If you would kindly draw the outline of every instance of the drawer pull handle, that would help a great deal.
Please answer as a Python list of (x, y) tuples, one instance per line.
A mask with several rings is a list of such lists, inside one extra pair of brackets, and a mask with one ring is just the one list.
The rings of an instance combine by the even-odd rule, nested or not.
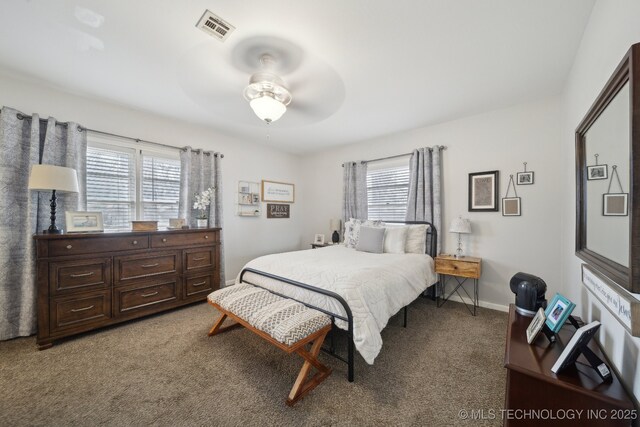
[(91, 309), (94, 308), (94, 305), (92, 305), (90, 306), (78, 309), (71, 309), (70, 311), (74, 313), (79, 312), (86, 311)]
[(206, 259), (206, 257), (196, 257), (192, 259), (195, 261), (201, 261)]
[(155, 263), (153, 264), (149, 264), (141, 265), (142, 268), (149, 268), (156, 267), (160, 264), (159, 263)]
[(160, 292), (156, 291), (154, 292), (153, 292), (146, 294), (142, 294), (141, 297), (145, 297), (143, 298), (154, 296), (158, 294)]
[(139, 243), (137, 242), (139, 241), (136, 240), (132, 241), (133, 246), (134, 245), (137, 245)]
[(95, 273), (93, 272), (86, 272), (88, 273), (75, 274), (71, 274), (70, 276), (71, 278), (75, 278), (91, 276)]
[(205, 285), (207, 283), (206, 281), (202, 281), (202, 282), (192, 284), (193, 287), (197, 287)]
[(68, 245), (67, 244), (66, 249), (72, 249), (72, 245)]
[(207, 239), (210, 237), (207, 235), (205, 235), (204, 238)]
[(166, 238), (162, 238), (162, 242), (165, 243), (167, 242), (167, 239)]

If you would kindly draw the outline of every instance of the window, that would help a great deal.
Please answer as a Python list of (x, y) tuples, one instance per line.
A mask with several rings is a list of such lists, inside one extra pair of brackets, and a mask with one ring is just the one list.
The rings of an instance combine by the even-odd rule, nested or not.
[(180, 164), (177, 152), (141, 150), (134, 145), (121, 142), (90, 138), (87, 150), (87, 209), (91, 211), (99, 211), (103, 213), (105, 229), (116, 230), (130, 230), (132, 220), (157, 220), (159, 228), (169, 226), (169, 218), (178, 218), (178, 205), (180, 182)]
[(409, 166), (406, 160), (399, 162), (398, 161), (379, 163), (372, 165), (368, 168), (367, 175), (368, 218), (374, 220), (404, 221), (406, 214), (408, 197), (409, 181)]

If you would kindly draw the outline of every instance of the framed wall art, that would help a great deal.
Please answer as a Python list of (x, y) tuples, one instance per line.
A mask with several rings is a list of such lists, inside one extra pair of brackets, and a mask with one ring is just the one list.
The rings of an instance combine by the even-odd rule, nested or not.
[(262, 202), (289, 203), (294, 203), (295, 199), (295, 188), (294, 184), (262, 180)]
[(523, 162), (524, 167), (524, 171), (522, 172), (517, 172), (516, 177), (517, 177), (516, 181), (517, 185), (533, 185), (534, 183), (534, 172), (532, 171), (527, 171), (527, 162)]
[(496, 212), (499, 210), (498, 201), (498, 193), (499, 171), (491, 171), (472, 173), (469, 174), (468, 193), (468, 211), (473, 212), (493, 211)]

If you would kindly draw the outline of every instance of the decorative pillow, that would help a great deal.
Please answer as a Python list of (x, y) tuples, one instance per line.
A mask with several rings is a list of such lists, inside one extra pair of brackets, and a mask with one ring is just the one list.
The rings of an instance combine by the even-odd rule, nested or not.
[(417, 225), (410, 225), (408, 229), (405, 246), (405, 253), (426, 254), (426, 234), (429, 226), (425, 224), (419, 224)]
[(362, 221), (358, 219), (351, 218), (345, 224), (345, 237), (344, 242), (346, 247), (352, 248), (356, 248), (359, 238), (360, 230), (361, 226), (378, 227), (382, 227), (382, 221), (376, 220), (368, 220)]
[(383, 247), (384, 249), (384, 253), (405, 253), (405, 247), (408, 229), (408, 227), (386, 227), (385, 230), (384, 243)]
[(383, 253), (383, 244), (385, 236), (385, 229), (380, 227), (361, 226), (359, 232), (359, 239), (355, 250), (360, 251), (374, 253)]

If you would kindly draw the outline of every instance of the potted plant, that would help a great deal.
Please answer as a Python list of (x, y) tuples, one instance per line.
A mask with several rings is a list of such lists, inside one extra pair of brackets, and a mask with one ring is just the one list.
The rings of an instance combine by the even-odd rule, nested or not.
[(209, 188), (199, 193), (195, 193), (194, 197), (195, 199), (193, 206), (193, 209), (199, 210), (199, 213), (196, 218), (197, 226), (199, 228), (206, 228), (208, 224), (207, 210), (211, 203), (211, 197), (213, 196), (214, 188), (210, 186)]

